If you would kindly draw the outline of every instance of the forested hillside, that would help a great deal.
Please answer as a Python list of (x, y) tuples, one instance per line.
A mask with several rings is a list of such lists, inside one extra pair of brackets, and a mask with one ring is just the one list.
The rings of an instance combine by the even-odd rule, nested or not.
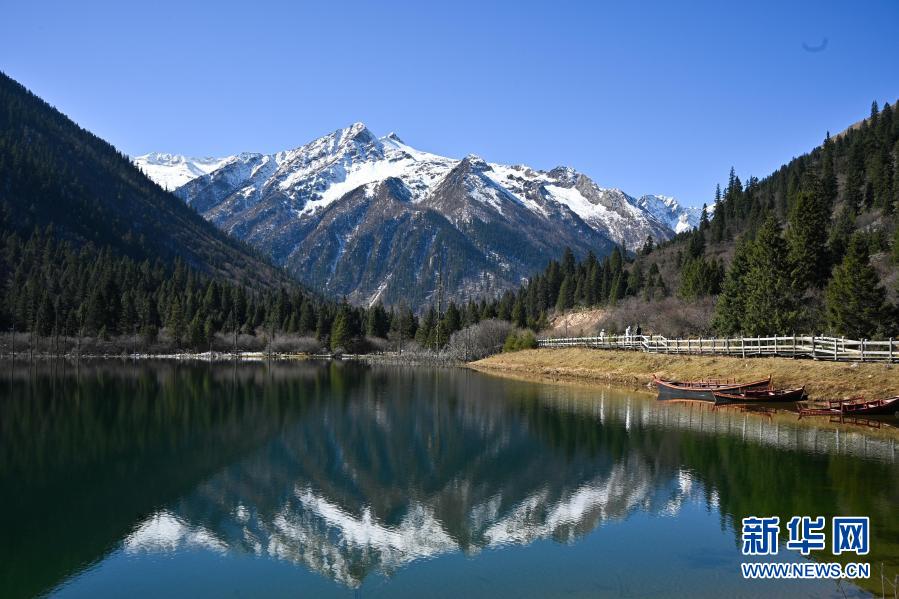
[[(517, 294), (524, 299), (548, 293), (537, 305), (558, 310), (594, 306), (606, 310), (602, 326), (613, 329), (640, 322), (663, 334), (757, 335), (798, 332), (825, 332), (858, 338), (895, 335), (899, 329), (895, 303), (899, 255), (899, 116), (889, 103), (881, 109), (874, 103), (869, 117), (837, 136), (826, 135), (823, 144), (807, 154), (794, 159), (766, 178), (741, 180), (732, 169), (724, 188), (717, 189), (714, 209), (704, 214), (699, 227), (657, 247), (650, 238), (641, 250), (626, 260), (616, 276), (590, 256), (576, 264), (564, 259), (560, 279), (554, 265)], [(617, 271), (617, 259), (614, 254), (607, 262)], [(528, 309), (529, 325), (538, 312)]]
[(177, 257), (198, 271), (235, 281), (274, 286), (287, 281), (286, 276), (245, 245), (230, 238), (147, 178), (122, 154), (109, 144), (83, 129), (10, 78), (0, 72), (0, 219), (5, 231), (25, 236), (51, 225), (54, 236), (80, 246), (89, 243), (138, 260), (162, 260), (170, 263)]

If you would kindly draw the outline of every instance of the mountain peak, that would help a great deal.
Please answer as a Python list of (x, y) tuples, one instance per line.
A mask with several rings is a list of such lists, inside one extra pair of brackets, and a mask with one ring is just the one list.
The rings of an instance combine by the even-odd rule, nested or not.
[(347, 127), (337, 132), (343, 137), (363, 143), (369, 143), (375, 141), (377, 139), (364, 123), (360, 122), (356, 122)]
[(479, 172), (489, 171), (493, 169), (488, 163), (479, 156), (475, 154), (469, 154), (464, 157), (460, 164), (462, 166), (466, 166), (472, 170)]

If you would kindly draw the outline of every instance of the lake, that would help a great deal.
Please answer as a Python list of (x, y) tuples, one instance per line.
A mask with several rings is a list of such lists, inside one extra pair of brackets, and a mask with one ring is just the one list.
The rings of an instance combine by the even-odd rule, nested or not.
[[(881, 562), (890, 579), (899, 572), (899, 470), (896, 419), (849, 425), (795, 416), (663, 403), (646, 393), (502, 379), (462, 369), (372, 366), (356, 363), (226, 364), (108, 361), (4, 366), (0, 381), (0, 592), (4, 597), (299, 597), (760, 596), (858, 596), (881, 591)], [(860, 558), (821, 551), (806, 557), (781, 545), (777, 561), (868, 561), (873, 575), (864, 581), (748, 581), (741, 577), (741, 519), (749, 515), (778, 517), (859, 515), (870, 516), (871, 554)]]

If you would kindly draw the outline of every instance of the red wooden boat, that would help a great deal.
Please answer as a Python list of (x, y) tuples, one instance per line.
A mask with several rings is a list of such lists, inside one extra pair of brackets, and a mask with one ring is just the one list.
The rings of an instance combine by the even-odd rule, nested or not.
[(751, 389), (770, 389), (771, 376), (761, 380), (743, 383), (732, 380), (712, 379), (696, 381), (679, 381), (662, 379), (653, 375), (653, 384), (657, 387), (659, 394), (658, 400), (688, 399), (693, 400), (715, 401), (714, 392), (733, 393), (738, 393)]
[(889, 415), (899, 412), (899, 395), (889, 398), (869, 400), (860, 397), (843, 400), (829, 400), (825, 402), (817, 402), (799, 403), (799, 409), (800, 416), (807, 415), (823, 415), (860, 416)]
[(804, 387), (798, 388), (779, 389), (765, 388), (753, 388), (745, 389), (737, 393), (718, 391), (714, 391), (713, 394), (716, 403), (757, 403), (796, 402), (802, 400), (805, 395)]

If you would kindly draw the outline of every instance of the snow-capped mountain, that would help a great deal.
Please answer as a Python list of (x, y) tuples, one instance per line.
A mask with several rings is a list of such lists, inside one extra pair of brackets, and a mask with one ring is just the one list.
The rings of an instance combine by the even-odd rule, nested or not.
[[(650, 194), (641, 196), (635, 204), (641, 209), (653, 215), (676, 233), (681, 233), (695, 228), (699, 224), (702, 209), (697, 207), (682, 207), (674, 197)], [(711, 214), (711, 209), (706, 210)]]
[(209, 157), (197, 158), (174, 154), (154, 152), (135, 157), (131, 160), (149, 177), (165, 189), (172, 191), (194, 179), (212, 172), (234, 157), (217, 158)]
[(246, 153), (225, 158), (197, 161), (175, 157), (138, 162), (157, 182), (182, 179), (217, 162), (216, 167), (197, 175), (178, 188), (175, 193), (218, 226), (270, 254), (308, 284), (361, 302), (427, 299), (436, 287), (437, 271), (442, 271), (449, 296), (489, 293), (518, 285), (568, 246), (582, 256), (590, 250), (602, 256), (616, 243), (635, 250), (651, 235), (659, 242), (691, 223), (691, 216), (674, 201), (644, 202), (615, 189), (601, 188), (587, 176), (565, 166), (543, 171), (520, 165), (509, 166), (487, 162), (473, 154), (459, 160), (428, 153), (409, 146), (393, 133), (379, 138), (360, 122), (294, 149), (271, 154)]

